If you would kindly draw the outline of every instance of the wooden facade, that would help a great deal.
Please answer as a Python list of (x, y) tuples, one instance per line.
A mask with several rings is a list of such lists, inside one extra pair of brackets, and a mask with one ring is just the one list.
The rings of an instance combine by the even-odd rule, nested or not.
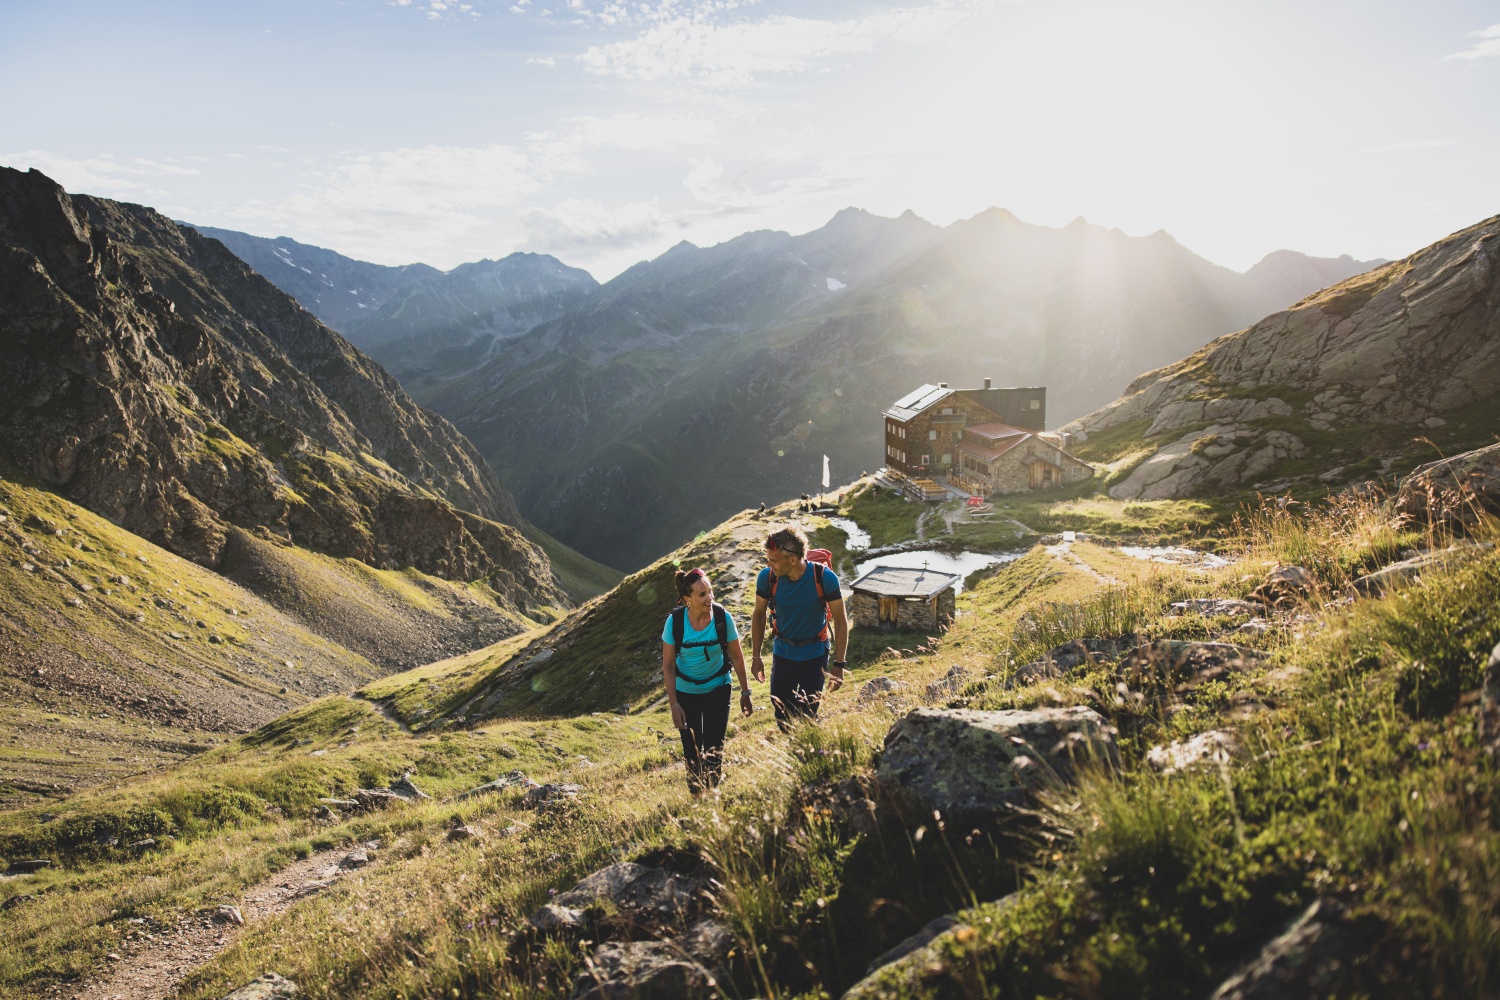
[(963, 437), (965, 427), (990, 422), (1000, 422), (1034, 431), (1045, 430), (1045, 387), (991, 388), (988, 378), (984, 388), (973, 390), (953, 390), (945, 383), (923, 386), (899, 400), (885, 411), (886, 465), (912, 476), (946, 475), (958, 464), (956, 445)]
[(1045, 432), (1045, 387), (995, 389), (986, 378), (983, 390), (953, 390), (945, 383), (924, 385), (896, 402), (884, 412), (887, 466), (913, 477), (948, 476), (977, 493), (1005, 493), (1053, 488), (1092, 477), (1094, 468), (1067, 453), (1058, 437)]

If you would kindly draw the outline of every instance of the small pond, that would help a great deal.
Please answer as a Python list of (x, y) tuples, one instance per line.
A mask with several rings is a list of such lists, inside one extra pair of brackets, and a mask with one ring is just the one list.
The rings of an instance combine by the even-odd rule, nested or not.
[(988, 553), (965, 551), (954, 553), (932, 550), (912, 550), (875, 557), (856, 564), (857, 576), (861, 576), (873, 568), (885, 566), (909, 568), (926, 568), (936, 573), (957, 575), (960, 579), (955, 592), (963, 592), (963, 578), (979, 569), (1016, 560), (1025, 554), (1024, 552)]
[(870, 533), (859, 527), (852, 519), (841, 517), (828, 517), (829, 522), (835, 527), (845, 532), (847, 539), (846, 548), (851, 551), (861, 551), (869, 548), (871, 541)]
[(1211, 553), (1202, 552), (1179, 546), (1136, 547), (1122, 546), (1119, 551), (1134, 558), (1153, 562), (1170, 564), (1199, 569), (1214, 569), (1229, 565), (1230, 561)]

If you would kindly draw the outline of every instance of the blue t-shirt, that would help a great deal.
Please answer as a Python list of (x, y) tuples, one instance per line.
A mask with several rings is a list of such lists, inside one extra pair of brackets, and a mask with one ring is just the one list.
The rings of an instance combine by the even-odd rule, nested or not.
[[(829, 642), (812, 641), (799, 644), (788, 640), (806, 640), (815, 638), (826, 626), (824, 603), (820, 598), (814, 579), (814, 564), (809, 563), (800, 579), (780, 578), (776, 586), (774, 611), (778, 634), (773, 645), (773, 655), (792, 660), (809, 660), (825, 655), (829, 650)], [(842, 599), (839, 581), (832, 569), (823, 567), (823, 598), (830, 602)], [(771, 600), (771, 571), (768, 567), (761, 570), (756, 583), (756, 596)]]
[[(712, 615), (705, 629), (697, 631), (693, 626), (690, 614), (684, 613), (683, 649), (678, 650), (675, 666), (677, 676), (676, 689), (680, 693), (703, 694), (731, 683), (731, 675), (727, 672), (715, 678), (724, 664), (724, 652), (717, 642), (717, 634)], [(726, 638), (731, 643), (739, 641), (734, 617), (726, 611)], [(663, 628), (661, 639), (664, 644), (675, 645), (672, 624), (672, 617), (669, 613)], [(687, 646), (695, 642), (708, 642), (706, 646)]]

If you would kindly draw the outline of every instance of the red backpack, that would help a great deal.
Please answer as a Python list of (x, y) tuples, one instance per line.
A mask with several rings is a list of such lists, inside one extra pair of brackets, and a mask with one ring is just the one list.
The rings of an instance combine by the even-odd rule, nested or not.
[(823, 627), (816, 637), (806, 639), (796, 640), (783, 637), (777, 629), (775, 609), (775, 596), (779, 580), (774, 570), (770, 570), (771, 594), (767, 601), (771, 612), (770, 619), (771, 630), (774, 637), (794, 645), (805, 645), (814, 642), (824, 642), (828, 641), (831, 618), (831, 611), (825, 593), (823, 582), (823, 572), (831, 570), (832, 552), (825, 549), (810, 549), (805, 555), (809, 568), (813, 573), (813, 581), (818, 595), (824, 606), (825, 616)]

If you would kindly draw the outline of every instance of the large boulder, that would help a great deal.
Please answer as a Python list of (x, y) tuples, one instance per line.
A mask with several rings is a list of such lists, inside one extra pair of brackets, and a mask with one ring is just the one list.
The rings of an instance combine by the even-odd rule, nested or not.
[(1071, 780), (1080, 766), (1090, 763), (1112, 766), (1119, 762), (1114, 729), (1093, 710), (1083, 707), (1029, 710), (992, 711), (917, 708), (898, 721), (887, 734), (878, 774), (882, 787), (914, 801), (925, 810), (937, 810), (945, 816), (982, 818), (999, 815), (1025, 800), (1035, 790)]
[(1338, 904), (1319, 899), (1302, 912), (1284, 932), (1266, 944), (1260, 953), (1213, 992), (1210, 1000), (1299, 1000), (1309, 997), (1370, 995), (1359, 989), (1379, 928), (1350, 918)]
[(1459, 525), (1471, 525), (1481, 513), (1500, 514), (1500, 443), (1488, 446), (1420, 466), (1402, 481), (1395, 503), (1398, 510), (1417, 521)]

